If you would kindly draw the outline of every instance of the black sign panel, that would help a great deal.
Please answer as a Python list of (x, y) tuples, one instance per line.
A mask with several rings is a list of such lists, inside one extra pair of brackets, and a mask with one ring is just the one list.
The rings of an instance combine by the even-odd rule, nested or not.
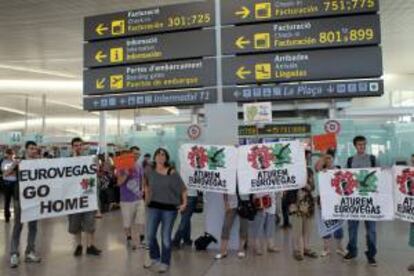
[(281, 135), (304, 134), (309, 134), (311, 131), (311, 126), (307, 124), (287, 124), (285, 125), (265, 125), (264, 128), (258, 128), (255, 126), (239, 126), (239, 136), (246, 136), (267, 135)]
[(341, 47), (380, 44), (381, 40), (380, 33), (380, 21), (378, 15), (364, 15), (358, 16), (293, 21), (254, 25), (240, 26), (223, 29), (223, 53), (228, 54), (291, 50), (318, 48)]
[(172, 5), (145, 9), (88, 17), (85, 20), (85, 39), (86, 41), (146, 34), (163, 32), (167, 31), (182, 30), (211, 26), (215, 25), (214, 4), (213, 0), (206, 1)]
[(264, 86), (257, 86), (231, 87), (225, 88), (223, 97), (225, 102), (241, 102), (264, 101), (280, 101), (306, 99), (321, 99), (366, 97), (375, 96), (382, 96), (384, 92), (384, 84), (382, 80), (353, 80), (355, 81), (337, 82), (321, 82), (299, 83)]
[(88, 70), (84, 71), (84, 94), (88, 95), (95, 94), (102, 94), (126, 92), (133, 92), (155, 90), (160, 90), (180, 88), (191, 88), (207, 86), (212, 86), (216, 84), (216, 64), (214, 59), (195, 59), (193, 60), (177, 61), (147, 64), (132, 66), (113, 67), (109, 68)]
[(192, 90), (170, 91), (165, 91), (153, 93), (148, 93), (130, 94), (94, 97), (84, 97), (84, 109), (90, 111), (96, 111), (122, 109), (133, 109), (143, 107), (166, 106), (192, 105), (196, 105), (208, 103), (213, 103), (217, 102), (217, 89), (194, 89)]
[(302, 18), (322, 17), (336, 15), (355, 14), (375, 12), (379, 10), (379, 0), (269, 0), (221, 0), (222, 10), (222, 24), (237, 24), (269, 21)]
[[(175, 59), (194, 58), (208, 56), (216, 56), (215, 46), (216, 47), (215, 31), (211, 29), (209, 30), (202, 30), (174, 33), (162, 34), (138, 37), (134, 37), (123, 39), (91, 43), (85, 44), (84, 48), (85, 60), (85, 67), (98, 67), (112, 65), (141, 63)], [(192, 47), (186, 47), (189, 43)]]
[(288, 52), (277, 54), (269, 54), (246, 56), (231, 57), (223, 60), (224, 85), (264, 83), (316, 80), (347, 79), (348, 78), (368, 78), (381, 76), (383, 72), (381, 50), (379, 47), (365, 47), (325, 50), (320, 50), (293, 52)]

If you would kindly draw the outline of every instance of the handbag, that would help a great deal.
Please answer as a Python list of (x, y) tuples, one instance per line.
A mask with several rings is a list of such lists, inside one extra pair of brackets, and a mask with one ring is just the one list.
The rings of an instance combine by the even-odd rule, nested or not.
[(238, 215), (242, 218), (252, 221), (253, 221), (257, 213), (257, 209), (255, 207), (253, 203), (253, 196), (251, 195), (249, 196), (249, 200), (242, 200), (239, 193), (238, 186), (236, 186), (236, 192), (238, 200), (238, 205), (237, 209)]

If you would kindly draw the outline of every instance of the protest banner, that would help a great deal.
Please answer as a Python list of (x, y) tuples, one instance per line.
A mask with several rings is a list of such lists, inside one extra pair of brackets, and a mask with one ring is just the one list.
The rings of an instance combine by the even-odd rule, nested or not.
[(323, 238), (329, 235), (331, 235), (338, 230), (343, 227), (345, 221), (341, 220), (324, 220), (322, 219), (322, 215), (320, 212), (316, 212), (317, 214), (317, 220), (316, 220), (318, 228), (318, 233), (321, 238)]
[(201, 145), (189, 144), (181, 145), (180, 152), (181, 176), (188, 187), (196, 190), (221, 193), (234, 194), (236, 193), (236, 180), (237, 158), (237, 151), (235, 147), (231, 146)]
[(62, 216), (70, 214), (96, 210), (97, 208), (97, 181), (96, 179), (97, 167), (93, 156), (80, 157), (53, 159), (23, 160), (19, 166), (19, 191), (21, 210), (21, 221), (24, 222)]
[(238, 175), (239, 190), (241, 194), (252, 194), (266, 192), (277, 192), (289, 190), (300, 189), (306, 185), (307, 173), (306, 169), (305, 152), (303, 144), (299, 141), (293, 141), (276, 143), (248, 145), (239, 147), (237, 175)]
[(401, 220), (410, 222), (414, 223), (414, 167), (398, 166), (393, 167), (394, 201), (395, 217)]
[(392, 175), (391, 170), (376, 168), (368, 168), (365, 169), (329, 170), (319, 174), (319, 183), (322, 211), (322, 218), (325, 220), (351, 220), (374, 221), (392, 220), (394, 216), (393, 206)]
[(135, 158), (134, 154), (123, 154), (119, 156), (116, 156), (114, 159), (114, 165), (117, 171), (118, 170), (129, 170), (135, 167)]

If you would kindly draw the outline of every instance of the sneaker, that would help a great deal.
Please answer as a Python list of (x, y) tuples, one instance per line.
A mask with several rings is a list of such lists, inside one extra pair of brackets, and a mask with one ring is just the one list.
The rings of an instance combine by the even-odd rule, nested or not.
[(36, 252), (28, 252), (30, 253), (26, 253), (25, 260), (25, 262), (30, 263), (39, 263), (41, 262), (41, 258), (34, 253)]
[(237, 253), (238, 258), (242, 259), (246, 257), (246, 253), (243, 251), (241, 251)]
[(158, 263), (156, 260), (149, 259), (145, 261), (144, 266), (145, 269), (148, 269), (154, 266)]
[(368, 259), (368, 264), (373, 267), (377, 267), (378, 265), (375, 258), (373, 257), (372, 257)]
[(164, 264), (161, 263), (158, 267), (157, 270), (158, 273), (166, 273), (168, 271), (169, 267), (168, 265)]
[(330, 255), (330, 252), (327, 250), (323, 250), (320, 255), (322, 257), (326, 257)]
[(81, 256), (83, 252), (83, 248), (82, 245), (78, 245), (75, 250), (74, 255), (76, 257), (77, 257)]
[(126, 245), (128, 249), (132, 248), (133, 244), (132, 239), (128, 238), (126, 242)]
[(273, 246), (269, 246), (267, 249), (268, 252), (271, 253), (278, 253), (282, 250), (280, 248)]
[(373, 267), (377, 267), (377, 263), (375, 257), (371, 257), (367, 255), (369, 254), (365, 253), (368, 261), (368, 264)]
[(191, 240), (187, 241), (184, 241), (183, 245), (188, 247), (192, 247), (193, 243), (193, 241)]
[(298, 251), (294, 251), (293, 256), (296, 261), (303, 261), (304, 259), (304, 257), (302, 253)]
[(337, 249), (336, 252), (337, 254), (343, 257), (346, 256), (347, 252), (343, 249)]
[(406, 269), (410, 272), (414, 272), (414, 264), (412, 264)]
[(89, 255), (99, 256), (100, 255), (102, 251), (98, 249), (93, 245), (88, 247), (87, 248), (86, 254), (87, 253)]
[(20, 262), (18, 254), (14, 254), (11, 256), (10, 263), (10, 267), (13, 268), (17, 268)]
[(304, 251), (304, 256), (311, 258), (315, 258), (314, 259), (318, 258), (318, 254), (315, 252), (309, 249), (308, 249)]
[(261, 256), (265, 254), (264, 253), (263, 250), (259, 249), (257, 249), (256, 248), (255, 253), (257, 256)]
[(223, 259), (227, 257), (227, 253), (220, 253), (216, 255), (215, 258), (217, 260), (219, 260)]
[(356, 256), (351, 254), (349, 251), (344, 257), (345, 258), (343, 259), (348, 261), (356, 258)]
[(140, 242), (143, 243), (145, 242), (145, 236), (144, 235), (140, 235)]

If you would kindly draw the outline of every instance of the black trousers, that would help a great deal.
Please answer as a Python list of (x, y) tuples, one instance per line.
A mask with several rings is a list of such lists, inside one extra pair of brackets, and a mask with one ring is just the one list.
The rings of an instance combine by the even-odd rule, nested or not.
[(10, 207), (12, 198), (13, 199), (16, 200), (15, 195), (15, 186), (19, 184), (16, 183), (18, 182), (4, 181), (4, 186), (3, 184), (4, 190), (5, 199), (4, 202), (4, 216), (6, 220), (9, 220), (11, 217)]
[(289, 205), (287, 201), (286, 195), (283, 195), (282, 200), (282, 206), (283, 222), (283, 226), (285, 226), (285, 227), (290, 225), (289, 218)]

